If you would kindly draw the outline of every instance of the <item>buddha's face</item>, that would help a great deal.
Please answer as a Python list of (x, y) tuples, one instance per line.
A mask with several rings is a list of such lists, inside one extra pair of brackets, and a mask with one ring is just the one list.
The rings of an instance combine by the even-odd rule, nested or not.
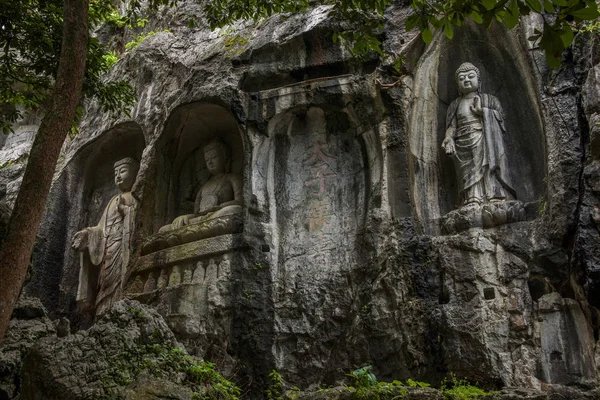
[(227, 160), (225, 156), (224, 151), (218, 147), (213, 147), (204, 151), (205, 160), (207, 168), (212, 175), (218, 175), (222, 174), (226, 172), (226, 166)]
[(130, 191), (134, 183), (136, 178), (134, 168), (129, 164), (123, 164), (118, 166), (114, 170), (114, 177), (116, 186), (122, 191), (125, 192)]
[(470, 71), (460, 72), (457, 77), (459, 90), (463, 94), (465, 94), (477, 91), (479, 87), (479, 81), (477, 73), (475, 70), (468, 70)]

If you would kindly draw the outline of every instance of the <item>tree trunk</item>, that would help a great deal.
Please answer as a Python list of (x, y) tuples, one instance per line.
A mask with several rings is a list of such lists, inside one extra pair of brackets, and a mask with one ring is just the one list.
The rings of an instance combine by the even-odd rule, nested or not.
[(24, 176), (6, 233), (0, 249), (0, 344), (4, 336), (13, 310), (21, 290), (27, 271), (37, 232), (46, 204), (58, 158), (64, 141), (74, 119), (82, 92), (88, 41), (88, 0), (64, 0), (64, 14), (62, 46), (54, 91), (52, 95), (32, 146)]

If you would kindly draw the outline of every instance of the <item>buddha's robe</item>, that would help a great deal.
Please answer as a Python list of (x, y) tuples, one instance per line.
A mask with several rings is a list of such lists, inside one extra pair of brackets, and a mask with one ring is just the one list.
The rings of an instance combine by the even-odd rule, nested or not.
[(457, 171), (460, 188), (460, 201), (468, 202), (474, 199), (478, 201), (487, 201), (493, 199), (515, 199), (516, 195), (510, 180), (504, 142), (504, 136), (506, 132), (504, 117), (501, 105), (497, 98), (488, 94), (479, 94), (483, 114), (475, 123), (461, 124), (458, 117), (458, 110), (462, 97), (455, 99), (447, 110), (447, 128), (454, 128), (455, 153), (453, 157)]
[[(135, 200), (129, 191), (112, 198), (105, 209), (97, 226), (87, 228), (88, 236), (87, 247), (89, 258), (82, 254), (77, 301), (88, 303), (93, 302), (93, 294), (96, 293), (95, 300), (96, 315), (102, 314), (115, 302), (121, 298), (123, 278), (125, 273), (125, 267), (129, 261), (131, 234), (133, 227), (135, 208)], [(118, 207), (121, 196), (123, 198), (122, 211), (120, 212)]]

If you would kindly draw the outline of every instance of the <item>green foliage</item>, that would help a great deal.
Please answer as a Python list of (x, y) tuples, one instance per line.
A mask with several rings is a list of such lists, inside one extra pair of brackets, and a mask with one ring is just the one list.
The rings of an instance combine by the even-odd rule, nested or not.
[[(0, 127), (5, 134), (11, 131), (12, 124), (22, 117), (21, 109), (38, 109), (51, 100), (47, 97), (51, 94), (57, 72), (62, 42), (63, 8), (63, 0), (16, 0), (3, 3), (0, 21), (0, 104), (4, 105), (0, 110)], [(119, 112), (135, 103), (135, 95), (131, 87), (124, 81), (107, 81), (100, 78), (116, 63), (116, 54), (110, 52), (93, 36), (89, 38), (83, 96), (97, 98), (103, 111), (108, 112)], [(126, 22), (125, 18), (121, 17), (112, 3), (102, 0), (91, 0), (89, 11), (90, 28), (92, 29), (103, 23), (116, 26), (123, 26)]]
[(109, 372), (103, 379), (103, 385), (108, 393), (107, 399), (115, 395), (119, 386), (125, 386), (131, 384), (141, 372), (145, 371), (157, 377), (171, 377), (175, 379), (176, 375), (183, 374), (183, 385), (191, 388), (194, 392), (194, 399), (201, 400), (237, 400), (241, 392), (239, 388), (215, 370), (215, 364), (204, 361), (199, 361), (188, 355), (181, 349), (157, 344), (150, 344), (145, 346), (135, 347), (124, 352), (118, 357), (112, 360)]
[(572, 43), (574, 35), (574, 27), (573, 23), (594, 20), (599, 17), (598, 3), (594, 0), (528, 0), (412, 0), (411, 4), (415, 12), (406, 21), (407, 30), (418, 28), (424, 41), (428, 44), (432, 39), (432, 29), (442, 29), (448, 38), (452, 40), (454, 33), (454, 27), (463, 25), (468, 17), (477, 23), (489, 27), (494, 20), (503, 24), (510, 29), (516, 26), (520, 18), (535, 12), (543, 16), (543, 31), (536, 30), (529, 39), (538, 43), (545, 51), (547, 61), (550, 66), (556, 68), (560, 65), (562, 51)]
[(440, 389), (443, 395), (445, 400), (473, 400), (477, 399), (481, 396), (489, 395), (494, 393), (486, 391), (476, 386), (477, 382), (474, 386), (465, 379), (458, 379), (454, 373), (451, 373), (451, 380), (450, 384), (445, 378), (441, 383)]
[[(57, 70), (61, 44), (63, 19), (62, 14), (63, 0), (16, 0), (3, 2), (0, 19), (0, 129), (5, 133), (9, 132), (13, 123), (21, 117), (21, 110), (41, 108), (48, 100)], [(538, 43), (545, 51), (548, 64), (553, 67), (559, 67), (562, 52), (572, 41), (576, 32), (585, 31), (597, 33), (600, 29), (598, 3), (594, 0), (461, 0), (410, 0), (414, 12), (406, 21), (406, 30), (418, 29), (425, 43), (432, 42), (434, 30), (442, 30), (449, 39), (453, 39), (455, 27), (462, 26), (468, 18), (487, 27), (495, 20), (510, 28), (514, 27), (522, 16), (537, 13), (543, 15), (543, 28), (535, 32), (529, 39)], [(224, 26), (240, 19), (260, 20), (278, 13), (299, 13), (318, 5), (330, 6), (330, 11), (342, 24), (342, 30), (333, 34), (333, 40), (343, 44), (358, 60), (377, 57), (391, 60), (394, 68), (400, 72), (401, 60), (383, 49), (381, 36), (383, 31), (385, 8), (391, 4), (390, 0), (270, 0), (213, 0), (205, 3), (206, 19), (212, 28)], [(107, 81), (101, 77), (118, 61), (117, 54), (108, 50), (95, 36), (89, 39), (83, 96), (90, 98), (97, 98), (103, 112), (124, 112), (137, 101), (134, 91), (126, 81)], [(125, 0), (126, 10), (122, 15), (111, 1), (90, 0), (89, 19), (91, 29), (103, 24), (117, 28), (130, 27), (143, 27), (148, 20), (142, 17), (143, 13), (152, 14), (162, 7), (175, 7), (180, 0)], [(225, 46), (228, 56), (239, 54), (247, 43), (247, 38), (235, 36), (227, 39)], [(131, 49), (159, 31), (152, 31), (141, 35), (126, 46)], [(199, 25), (196, 17), (190, 16), (190, 29)]]
[[(574, 24), (583, 21), (592, 21), (599, 17), (598, 5), (595, 0), (493, 0), (410, 0), (414, 12), (406, 21), (406, 30), (418, 29), (423, 40), (427, 43), (432, 42), (434, 30), (442, 30), (449, 39), (454, 38), (454, 29), (463, 25), (468, 18), (488, 28), (494, 20), (511, 29), (517, 25), (520, 18), (533, 13), (541, 14), (543, 18), (543, 30), (535, 31), (530, 40), (537, 42), (545, 51), (548, 64), (555, 68), (559, 66), (562, 52), (572, 42), (576, 28)], [(334, 40), (343, 44), (358, 58), (365, 58), (374, 54), (385, 58), (380, 35), (383, 29), (385, 8), (391, 4), (389, 0), (319, 0), (315, 1), (303, 0), (255, 0), (249, 3), (245, 0), (213, 0), (207, 4), (206, 10), (209, 23), (213, 28), (226, 25), (240, 19), (252, 19), (256, 21), (277, 13), (297, 13), (305, 11), (311, 6), (322, 5), (332, 6), (332, 13), (347, 24), (347, 28), (334, 34)]]
[(364, 367), (354, 370), (347, 376), (353, 377), (354, 385), (358, 388), (369, 388), (375, 386), (377, 383), (377, 379), (375, 375), (371, 372), (372, 366), (364, 366)]
[(347, 375), (353, 378), (353, 386), (348, 386), (347, 389), (353, 392), (353, 398), (358, 399), (380, 400), (383, 399), (400, 399), (406, 397), (407, 391), (401, 386), (403, 386), (402, 382), (395, 380), (391, 383), (385, 382), (378, 382), (376, 376), (371, 372), (372, 366), (366, 366), (350, 372), (352, 373)]
[(284, 385), (283, 385), (281, 376), (276, 370), (272, 370), (272, 372), (268, 374), (270, 382), (269, 389), (266, 390), (267, 400), (281, 400), (283, 395), (285, 391)]
[(589, 32), (595, 34), (600, 34), (600, 20), (597, 20), (593, 21), (588, 21), (582, 25), (582, 26), (579, 30), (580, 33)]
[(298, 387), (294, 386), (290, 390), (286, 390), (286, 386), (280, 374), (276, 370), (272, 370), (272, 371), (268, 376), (270, 381), (269, 388), (265, 392), (268, 400), (294, 400), (298, 398), (298, 394), (300, 390)]
[(546, 199), (543, 196), (539, 199), (538, 204), (538, 214), (540, 217), (544, 215), (547, 209), (548, 204), (547, 203)]
[(432, 386), (428, 383), (419, 381), (414, 381), (414, 380), (409, 378), (407, 381), (407, 384), (411, 387), (419, 387), (424, 388)]
[(142, 319), (146, 316), (145, 315), (142, 309), (135, 307), (130, 307), (129, 310), (129, 312), (133, 314), (134, 318), (134, 319), (139, 320), (137, 319)]
[(171, 30), (159, 30), (155, 31), (150, 31), (146, 33), (141, 34), (132, 41), (126, 44), (125, 46), (126, 50), (131, 50), (135, 48), (141, 44), (144, 40), (152, 36), (162, 32), (171, 34)]
[(207, 3), (205, 9), (208, 21), (212, 29), (221, 27), (241, 19), (258, 21), (264, 18), (280, 13), (290, 13), (294, 14), (307, 11), (309, 7), (321, 5), (330, 6), (334, 16), (345, 22), (346, 28), (342, 31), (334, 33), (333, 40), (342, 44), (358, 59), (364, 59), (375, 55), (384, 56), (382, 42), (379, 37), (382, 33), (384, 24), (384, 9), (392, 3), (388, 0), (322, 0), (316, 1), (312, 0), (256, 0), (249, 3), (245, 0), (214, 0)]

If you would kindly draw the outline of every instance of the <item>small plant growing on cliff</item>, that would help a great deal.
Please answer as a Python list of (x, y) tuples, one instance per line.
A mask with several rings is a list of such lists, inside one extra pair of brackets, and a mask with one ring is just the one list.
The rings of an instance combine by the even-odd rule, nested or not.
[(151, 31), (140, 35), (132, 41), (125, 44), (126, 51), (127, 50), (131, 50), (135, 48), (140, 45), (143, 41), (157, 34), (162, 32), (166, 33), (171, 34), (171, 30), (161, 30), (157, 31)]
[(353, 398), (358, 399), (378, 400), (391, 398), (394, 399), (400, 399), (405, 397), (407, 393), (406, 389), (402, 388), (402, 382), (395, 380), (392, 382), (378, 382), (376, 376), (371, 372), (372, 366), (365, 366), (351, 372), (348, 376), (352, 377), (354, 381), (354, 385), (346, 388), (352, 392), (353, 392)]
[(545, 197), (541, 197), (539, 200), (538, 205), (538, 214), (540, 217), (545, 215), (546, 210), (548, 205), (546, 200)]
[(484, 390), (476, 386), (478, 384), (473, 385), (465, 379), (458, 379), (454, 373), (451, 373), (451, 382), (449, 383), (445, 377), (442, 381), (440, 389), (443, 395), (445, 400), (473, 400), (477, 399), (481, 396), (485, 396), (493, 393)]
[(369, 388), (377, 385), (377, 379), (375, 375), (371, 372), (372, 366), (365, 366), (363, 367), (352, 371), (348, 376), (352, 377), (354, 381), (354, 385), (358, 388)]
[(270, 382), (270, 386), (265, 392), (268, 400), (293, 400), (298, 398), (298, 392), (301, 390), (295, 386), (290, 389), (292, 390), (286, 390), (284, 382), (280, 374), (276, 370), (272, 370), (272, 372), (268, 375)]
[(409, 378), (407, 381), (408, 386), (413, 387), (418, 387), (423, 388), (430, 387), (431, 385), (431, 384), (424, 382), (418, 381), (414, 381), (414, 380)]
[(272, 370), (268, 376), (270, 380), (270, 388), (266, 392), (268, 400), (281, 400), (285, 389), (283, 385), (281, 376), (276, 370)]

